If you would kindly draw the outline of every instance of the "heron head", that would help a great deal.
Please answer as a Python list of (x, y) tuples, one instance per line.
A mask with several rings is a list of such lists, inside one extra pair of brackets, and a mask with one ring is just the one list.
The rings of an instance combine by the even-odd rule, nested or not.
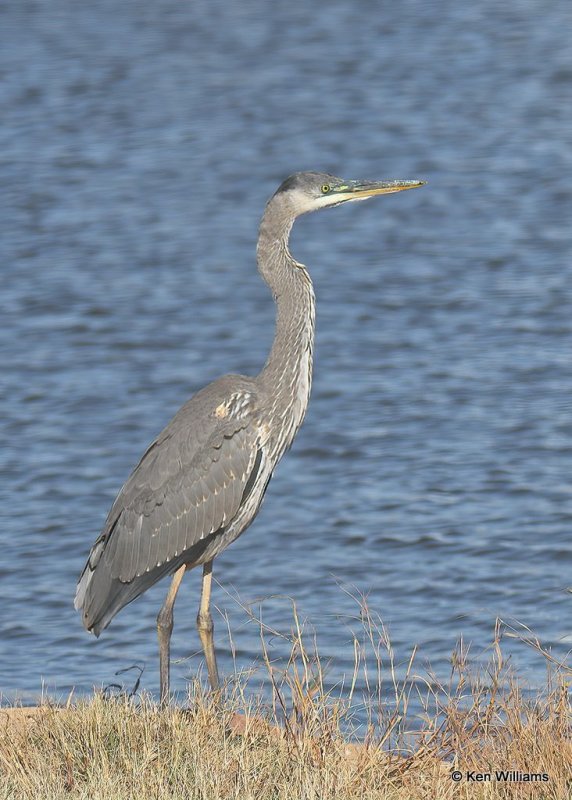
[(287, 200), (296, 215), (301, 214), (351, 201), (363, 200), (376, 195), (393, 193), (422, 186), (426, 181), (414, 180), (367, 181), (355, 180), (347, 181), (330, 174), (317, 172), (300, 172), (292, 175), (283, 182), (274, 195), (276, 199)]

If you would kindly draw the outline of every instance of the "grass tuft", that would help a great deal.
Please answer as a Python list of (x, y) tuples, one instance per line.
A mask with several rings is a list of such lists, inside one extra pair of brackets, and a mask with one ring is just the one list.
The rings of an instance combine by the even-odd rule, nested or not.
[[(527, 800), (564, 800), (572, 796), (571, 708), (568, 689), (571, 671), (566, 664), (556, 662), (529, 630), (497, 621), (488, 661), (480, 665), (472, 662), (470, 650), (461, 641), (451, 657), (451, 675), (445, 685), (433, 675), (415, 673), (415, 649), (403, 668), (398, 668), (386, 629), (360, 599), (360, 632), (353, 637), (354, 670), (344, 686), (331, 687), (313, 635), (300, 621), (294, 607), (289, 659), (279, 664), (271, 659), (266, 637), (281, 634), (267, 629), (259, 619), (263, 655), (271, 691), (267, 697), (250, 690), (248, 677), (237, 674), (228, 683), (222, 695), (214, 698), (196, 679), (189, 686), (187, 707), (162, 710), (146, 695), (109, 697), (103, 693), (62, 707), (48, 704), (33, 708), (0, 708), (0, 800), (87, 798), (198, 800), (293, 800), (451, 800)], [(547, 684), (531, 697), (503, 657), (502, 639), (505, 635), (518, 637), (546, 657)], [(548, 779), (523, 780), (525, 774), (548, 775)], [(496, 771), (510, 772), (510, 780), (496, 779)], [(491, 780), (470, 778), (478, 773), (491, 774)], [(451, 780), (454, 769), (462, 774), (459, 783)], [(367, 686), (363, 697), (355, 687)]]

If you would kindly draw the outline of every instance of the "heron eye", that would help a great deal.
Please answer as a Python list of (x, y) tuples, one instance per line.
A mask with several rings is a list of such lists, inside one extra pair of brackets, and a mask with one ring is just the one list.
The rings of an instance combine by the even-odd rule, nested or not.
[(331, 191), (330, 190), (331, 186), (327, 184), (323, 184), (321, 188), (321, 192), (324, 194), (326, 194)]

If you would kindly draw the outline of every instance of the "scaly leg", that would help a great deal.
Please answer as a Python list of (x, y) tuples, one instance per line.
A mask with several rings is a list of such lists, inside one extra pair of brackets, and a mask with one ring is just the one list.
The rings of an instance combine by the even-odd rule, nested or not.
[(159, 645), (160, 667), (160, 703), (163, 708), (168, 704), (169, 696), (170, 662), (170, 640), (173, 627), (173, 609), (178, 590), (186, 569), (186, 565), (181, 565), (174, 574), (172, 580), (169, 590), (164, 603), (157, 617), (157, 626)]
[(219, 687), (219, 681), (214, 644), (213, 632), (214, 628), (212, 617), (210, 611), (210, 601), (213, 560), (205, 563), (203, 569), (203, 578), (202, 591), (199, 612), (197, 618), (197, 627), (205, 655), (210, 685), (213, 691), (217, 691)]

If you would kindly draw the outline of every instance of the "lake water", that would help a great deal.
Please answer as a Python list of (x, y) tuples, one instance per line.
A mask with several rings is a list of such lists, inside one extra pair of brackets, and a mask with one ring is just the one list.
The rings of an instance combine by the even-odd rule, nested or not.
[[(216, 561), (214, 599), (221, 671), (233, 670), (224, 615), (231, 627), (236, 667), (248, 669), (262, 659), (258, 630), (241, 605), (261, 606), (264, 623), (286, 633), (292, 626), (291, 600), (315, 628), (331, 683), (350, 674), (359, 609), (350, 594), (363, 593), (388, 628), (401, 674), (414, 645), (419, 645), (416, 672), (448, 677), (450, 654), (461, 634), (475, 659), (486, 658), (497, 616), (528, 625), (558, 659), (571, 647), (570, 532), (572, 521), (572, 214), (571, 8), (567, 0), (464, 3), (411, 0), (397, 4), (332, 0), (327, 4), (158, 0), (154, 4), (23, 0), (2, 8), (0, 167), (1, 299), (0, 690), (4, 699), (35, 700), (44, 685), (56, 697), (131, 678), (114, 674), (134, 663), (145, 665), (142, 687), (158, 690), (155, 618), (168, 585), (161, 583), (120, 613), (99, 641), (85, 632), (73, 607), (75, 583), (112, 500), (149, 442), (191, 393), (224, 372), (257, 373), (272, 339), (274, 304), (256, 272), (254, 254), (258, 221), (267, 198), (287, 174), (302, 169), (328, 170), (348, 178), (424, 178), (426, 188), (303, 218), (293, 232), (292, 253), (310, 268), (318, 300), (315, 382), (308, 415), (293, 449), (279, 466), (254, 526)], [(181, 693), (203, 663), (194, 622), (201, 578), (197, 570), (186, 578), (178, 600), (173, 641), (173, 688)], [(545, 660), (524, 644), (507, 638), (507, 652), (532, 688), (544, 681)], [(283, 656), (288, 643), (271, 636), (272, 655)]]

